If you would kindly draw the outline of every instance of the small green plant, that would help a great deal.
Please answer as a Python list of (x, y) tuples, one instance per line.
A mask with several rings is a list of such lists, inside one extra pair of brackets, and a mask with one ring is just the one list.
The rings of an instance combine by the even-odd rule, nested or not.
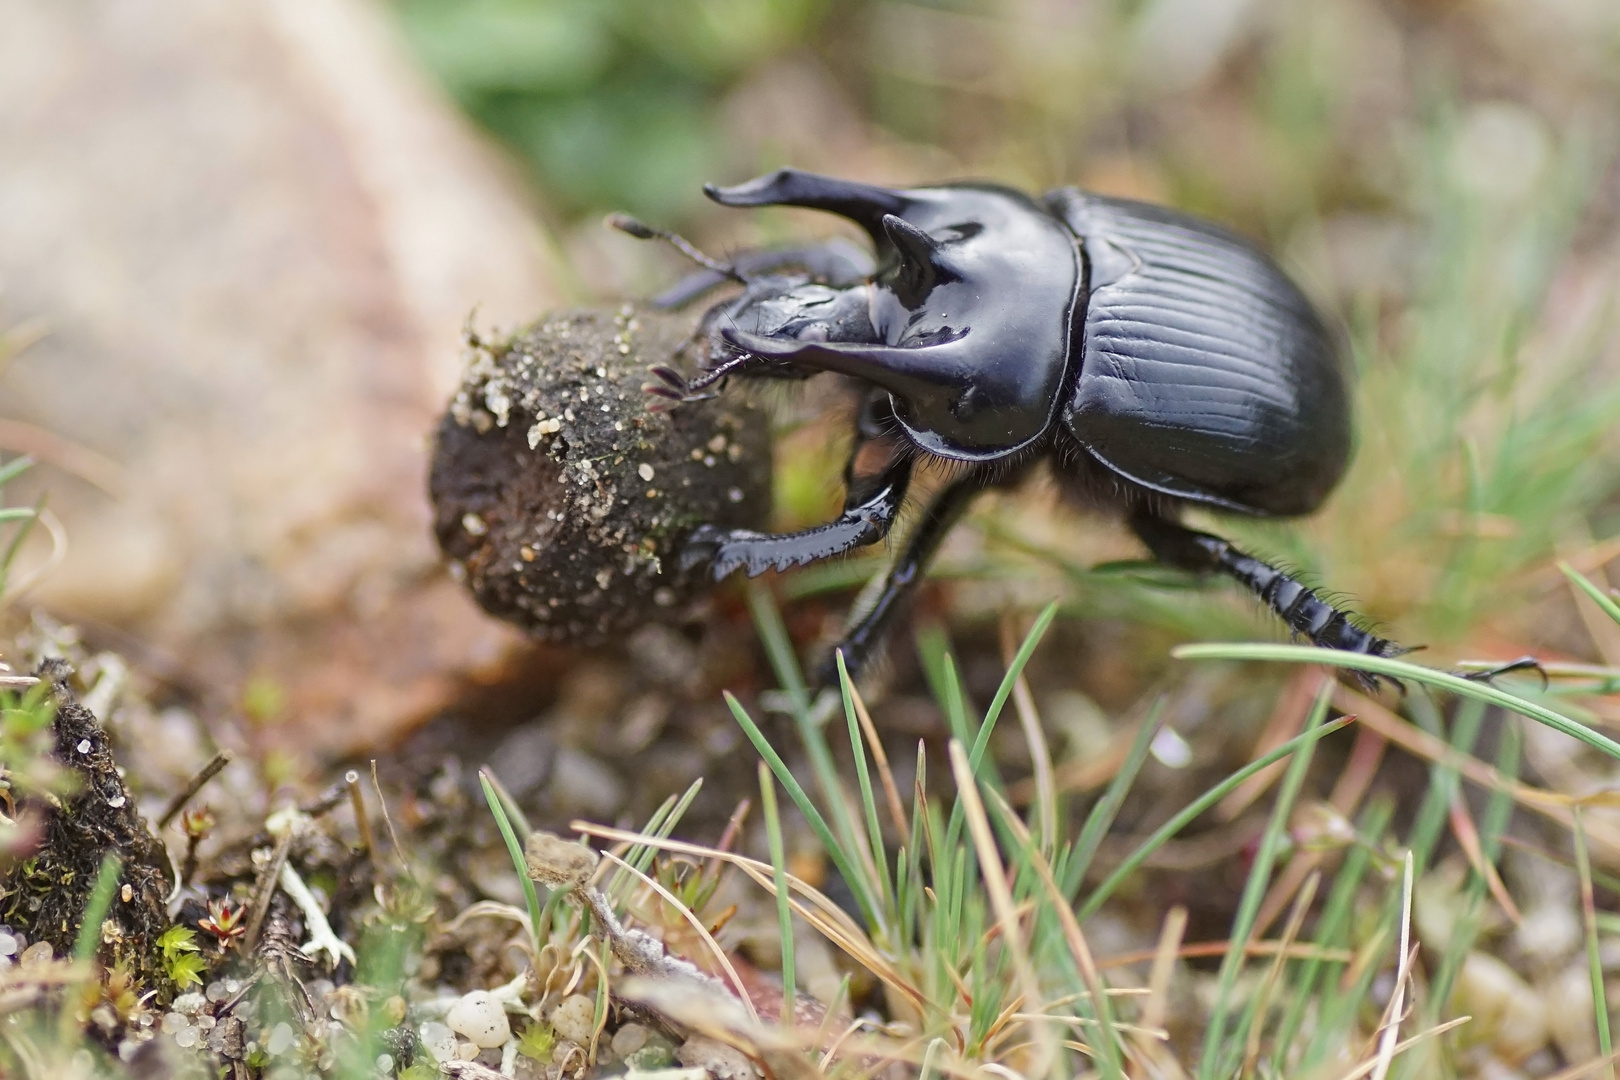
[(200, 948), (196, 941), (196, 932), (187, 927), (177, 924), (164, 931), (155, 942), (160, 949), (164, 971), (177, 987), (183, 990), (202, 983), (202, 975), (207, 971), (207, 962), (200, 954)]

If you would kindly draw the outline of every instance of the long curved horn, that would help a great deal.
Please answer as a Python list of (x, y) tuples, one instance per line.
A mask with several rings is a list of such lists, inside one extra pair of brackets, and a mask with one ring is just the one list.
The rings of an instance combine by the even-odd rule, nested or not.
[(862, 226), (880, 243), (884, 238), (882, 220), (885, 214), (902, 214), (912, 201), (900, 191), (785, 168), (732, 187), (705, 185), (704, 192), (711, 199), (724, 205), (736, 207), (787, 205), (823, 210), (839, 214)]
[(785, 362), (816, 371), (830, 371), (852, 376), (871, 382), (904, 398), (958, 384), (964, 375), (956, 340), (912, 348), (870, 344), (827, 342), (807, 342), (763, 336), (726, 327), (720, 332), (723, 339), (733, 347), (768, 360)]

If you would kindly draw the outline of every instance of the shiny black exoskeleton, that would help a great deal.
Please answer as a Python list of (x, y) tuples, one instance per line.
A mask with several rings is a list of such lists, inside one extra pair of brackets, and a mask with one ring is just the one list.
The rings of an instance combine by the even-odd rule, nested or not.
[[(1291, 628), (1317, 645), (1383, 656), (1403, 652), (1285, 573), (1177, 520), (1186, 503), (1258, 516), (1298, 516), (1319, 507), (1347, 467), (1351, 438), (1348, 380), (1333, 336), (1302, 293), (1265, 253), (1229, 231), (1169, 209), (1062, 188), (1039, 199), (993, 184), (951, 184), (895, 191), (786, 169), (735, 187), (705, 189), (710, 198), (729, 206), (791, 205), (835, 212), (865, 228), (876, 248), (875, 261), (851, 245), (837, 243), (715, 262), (672, 239), (708, 267), (660, 299), (683, 304), (729, 278), (743, 284), (741, 295), (712, 307), (703, 320), (706, 372), (691, 381), (666, 368), (650, 391), (676, 401), (730, 376), (801, 378), (830, 370), (867, 387), (847, 468), (845, 512), (827, 525), (783, 536), (701, 527), (684, 550), (686, 570), (708, 565), (717, 579), (743, 567), (751, 576), (844, 553), (888, 535), (918, 460), (931, 457), (957, 463), (957, 472), (922, 513), (875, 602), (852, 621), (842, 647), (852, 671), (862, 667), (948, 530), (981, 490), (1016, 482), (1036, 461), (1048, 460), (1059, 483), (1081, 503), (1122, 514), (1156, 559), (1193, 572), (1225, 574), (1247, 586)], [(637, 235), (669, 235), (621, 220)]]

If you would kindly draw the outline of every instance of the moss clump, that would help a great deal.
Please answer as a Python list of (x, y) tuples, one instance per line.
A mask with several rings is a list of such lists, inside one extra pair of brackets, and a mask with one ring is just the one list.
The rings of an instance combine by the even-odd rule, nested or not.
[(548, 641), (597, 644), (644, 623), (678, 614), (708, 583), (704, 572), (681, 573), (678, 552), (699, 524), (760, 529), (769, 511), (771, 466), (768, 420), (763, 410), (736, 394), (682, 405), (668, 412), (649, 412), (642, 388), (651, 365), (668, 364), (691, 329), (691, 317), (626, 308), (586, 309), (551, 315), (504, 341), (487, 341), (469, 334), (463, 383), (438, 428), (430, 485), (438, 544), (484, 608)]

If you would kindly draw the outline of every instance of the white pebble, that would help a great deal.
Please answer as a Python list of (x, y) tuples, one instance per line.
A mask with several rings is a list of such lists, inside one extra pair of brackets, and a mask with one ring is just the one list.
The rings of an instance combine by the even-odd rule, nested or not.
[(287, 1022), (281, 1022), (274, 1027), (266, 1043), (265, 1050), (270, 1056), (276, 1056), (284, 1053), (292, 1047), (295, 1041), (295, 1037), (292, 1027)]
[(377, 1073), (383, 1076), (393, 1076), (395, 1061), (392, 1055), (387, 1053), (383, 1053), (378, 1056), (375, 1062), (375, 1069)]
[(421, 1024), (419, 1028), (419, 1035), (423, 1045), (437, 1062), (444, 1062), (454, 1059), (457, 1041), (453, 1032), (445, 1024), (434, 1021), (429, 1021)]
[(644, 1026), (633, 1022), (622, 1025), (611, 1040), (611, 1047), (615, 1055), (621, 1058), (627, 1057), (644, 1046), (650, 1037), (650, 1031)]
[(637, 471), (638, 475), (643, 481), (650, 482), (654, 477), (655, 473), (653, 467), (649, 464), (643, 463), (638, 466)]
[(564, 1039), (583, 1045), (588, 1045), (595, 1028), (595, 1000), (588, 995), (576, 994), (563, 999), (552, 1011), (549, 1018), (559, 1038)]
[(511, 1036), (510, 1025), (501, 1003), (485, 990), (469, 992), (452, 1006), (445, 1017), (445, 1022), (451, 1030), (463, 1036), (481, 1048), (501, 1047)]
[(92, 745), (90, 740), (87, 738), (81, 740), (76, 747), (78, 754), (89, 754)]
[(200, 1034), (197, 1028), (188, 1025), (174, 1034), (174, 1038), (177, 1045), (182, 1048), (190, 1048), (198, 1045)]
[(1497, 1056), (1510, 1064), (1521, 1062), (1546, 1044), (1548, 1035), (1544, 1000), (1511, 967), (1489, 954), (1475, 951), (1466, 956), (1453, 992), (1452, 1007), (1455, 1012), (1473, 1016), (1480, 1032), (1485, 1034)]
[(169, 1012), (164, 1015), (161, 1026), (164, 1033), (171, 1034), (178, 1032), (181, 1028), (189, 1026), (189, 1021), (181, 1014), (177, 1012)]
[(15, 954), (17, 950), (17, 941), (15, 937), (8, 933), (0, 933), (0, 956), (11, 956)]
[(172, 1004), (172, 1009), (176, 1012), (189, 1016), (193, 1016), (202, 1011), (206, 1004), (206, 1001), (203, 994), (195, 992), (183, 993), (175, 998)]

